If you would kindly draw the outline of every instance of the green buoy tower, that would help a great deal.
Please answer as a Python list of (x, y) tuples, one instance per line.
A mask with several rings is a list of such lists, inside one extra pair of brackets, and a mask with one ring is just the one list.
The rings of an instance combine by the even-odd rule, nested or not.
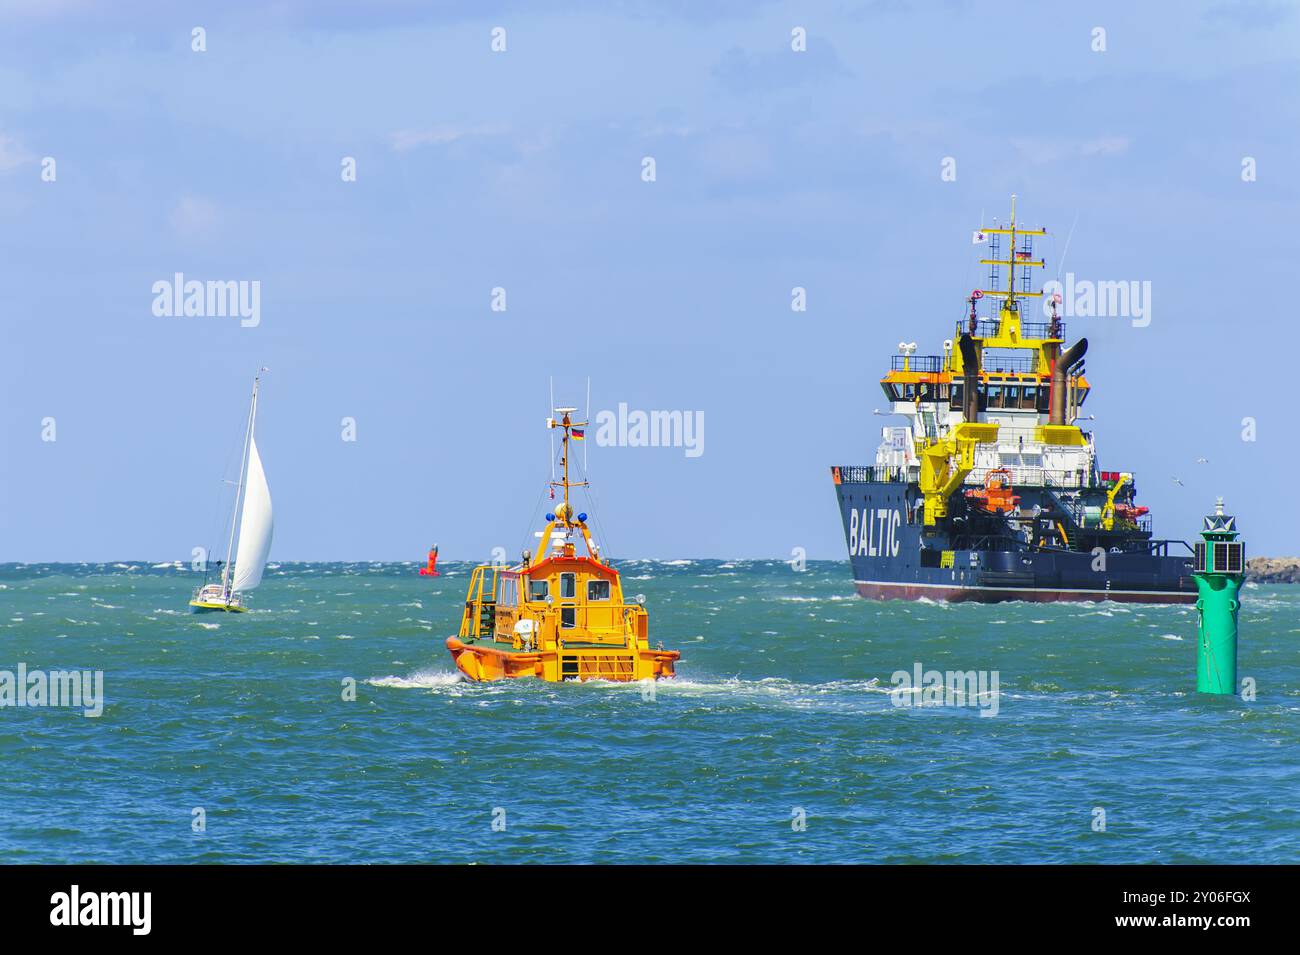
[(1194, 577), (1198, 589), (1197, 692), (1235, 696), (1237, 685), (1237, 659), (1239, 594), (1244, 578), (1244, 544), (1238, 540), (1234, 516), (1225, 514), (1222, 497), (1216, 501), (1215, 513), (1205, 517), (1201, 542), (1196, 542)]

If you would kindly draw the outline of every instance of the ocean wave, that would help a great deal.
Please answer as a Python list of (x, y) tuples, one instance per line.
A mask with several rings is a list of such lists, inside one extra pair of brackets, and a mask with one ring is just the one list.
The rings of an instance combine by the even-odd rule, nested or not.
[(406, 676), (397, 676), (393, 675), (367, 678), (364, 682), (369, 685), (378, 687), (404, 689), (434, 689), (451, 686), (464, 682), (459, 671), (451, 671), (431, 669), (425, 669)]

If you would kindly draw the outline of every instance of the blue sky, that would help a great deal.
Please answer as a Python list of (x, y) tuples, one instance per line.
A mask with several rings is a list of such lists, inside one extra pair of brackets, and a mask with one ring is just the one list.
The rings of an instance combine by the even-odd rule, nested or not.
[[(1225, 495), (1254, 554), (1300, 552), (1294, 384), (1280, 361), (1292, 337), (1300, 165), (1300, 14), (1293, 4), (659, 3), (313, 4), (18, 2), (0, 0), (0, 370), (3, 379), (0, 560), (182, 559), (218, 537), (223, 476), (232, 477), (252, 371), (268, 365), (257, 434), (276, 509), (275, 559), (416, 559), (435, 540), (447, 557), (478, 559), (521, 548), (548, 468), (547, 386), (581, 406), (590, 374), (593, 407), (702, 411), (706, 449), (588, 447), (611, 556), (842, 557), (844, 548), (828, 465), (870, 462), (881, 426), (879, 378), (902, 338), (935, 353), (979, 276), (968, 234), (1018, 195), (1022, 217), (1054, 233), (1041, 248), (1054, 275), (1073, 222), (1066, 267), (1080, 278), (1152, 282), (1152, 324), (1142, 329), (1118, 318), (1072, 319), (1069, 334), (1089, 337), (1088, 371), (1103, 468), (1132, 470), (1160, 536), (1190, 537), (1217, 493)], [(179, 271), (189, 278), (261, 282), (261, 322), (154, 316), (152, 284)], [(790, 311), (792, 287), (807, 288), (808, 311)], [(794, 26), (807, 28), (808, 52), (789, 49)], [(341, 181), (342, 157), (356, 157), (357, 182)], [(191, 51), (192, 27), (206, 29), (207, 52)], [(655, 157), (657, 181), (641, 181), (642, 157)], [(496, 286), (507, 289), (507, 312), (488, 307)], [(342, 418), (356, 418), (357, 441), (341, 441)], [(494, 26), (506, 28), (506, 52), (489, 48)], [(1257, 181), (1242, 182), (1242, 157), (1256, 159)], [(42, 158), (56, 159), (57, 181), (41, 181)], [(1245, 416), (1257, 420), (1257, 441), (1240, 439)], [(956, 181), (940, 179), (943, 157), (956, 159)], [(1091, 50), (1095, 26), (1106, 29), (1106, 52)], [(55, 418), (57, 441), (41, 441), (44, 418)]]

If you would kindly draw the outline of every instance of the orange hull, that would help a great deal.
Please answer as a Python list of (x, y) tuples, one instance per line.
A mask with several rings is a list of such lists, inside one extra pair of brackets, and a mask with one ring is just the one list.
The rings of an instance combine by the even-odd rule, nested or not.
[(622, 647), (570, 649), (556, 651), (514, 652), (479, 643), (467, 644), (456, 637), (448, 637), (446, 644), (459, 671), (471, 681), (480, 682), (527, 677), (553, 681), (597, 679), (622, 682), (675, 677), (675, 663), (680, 657), (680, 651), (660, 650), (628, 650)]

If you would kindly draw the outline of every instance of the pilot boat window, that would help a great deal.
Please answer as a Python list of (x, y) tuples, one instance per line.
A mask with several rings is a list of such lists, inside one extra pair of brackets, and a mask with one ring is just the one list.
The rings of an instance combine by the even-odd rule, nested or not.
[(576, 627), (576, 608), (571, 606), (561, 608), (561, 627), (565, 629), (571, 629)]
[(560, 574), (560, 599), (573, 599), (576, 595), (575, 574), (571, 573)]
[(608, 600), (610, 596), (610, 582), (606, 580), (592, 580), (588, 582), (587, 593), (587, 601), (601, 601)]
[(529, 600), (545, 600), (549, 595), (549, 582), (546, 580), (534, 580), (529, 582)]

